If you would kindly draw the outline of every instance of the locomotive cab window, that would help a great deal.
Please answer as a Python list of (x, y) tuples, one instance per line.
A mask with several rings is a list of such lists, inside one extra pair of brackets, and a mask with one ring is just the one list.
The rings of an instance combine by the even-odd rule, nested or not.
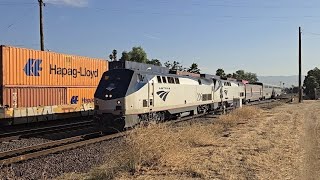
[(138, 82), (143, 82), (144, 80), (144, 76), (140, 74), (137, 74), (138, 80)]
[(167, 77), (162, 77), (162, 79), (163, 83), (167, 83), (166, 78)]
[(162, 83), (161, 78), (160, 76), (157, 76), (158, 83)]
[(112, 99), (121, 98), (125, 96), (134, 72), (132, 70), (122, 69), (114, 69), (109, 71), (108, 71), (103, 74), (98, 86), (94, 95), (95, 98), (98, 98), (104, 100), (108, 100)]

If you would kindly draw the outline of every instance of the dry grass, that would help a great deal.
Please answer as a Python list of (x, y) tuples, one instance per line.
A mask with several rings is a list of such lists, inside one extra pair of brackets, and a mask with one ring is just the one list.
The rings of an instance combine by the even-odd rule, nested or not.
[(226, 115), (221, 116), (219, 117), (217, 123), (223, 125), (225, 129), (227, 129), (236, 125), (240, 123), (245, 123), (245, 122), (253, 119), (259, 116), (263, 113), (263, 110), (257, 107), (251, 106), (247, 107), (245, 107), (238, 109), (237, 109)]
[[(77, 174), (65, 175), (63, 179), (131, 179), (158, 175), (159, 179), (165, 178), (171, 175), (178, 175), (183, 177), (180, 179), (190, 178), (211, 179), (213, 177), (222, 177), (230, 179), (246, 179), (240, 178), (236, 175), (245, 172), (241, 177), (254, 178), (252, 174), (256, 171), (250, 168), (249, 163), (259, 165), (259, 157), (254, 157), (258, 153), (264, 152), (271, 148), (269, 140), (264, 140), (259, 143), (252, 137), (257, 137), (264, 136), (265, 131), (250, 131), (251, 134), (244, 134), (228, 142), (224, 133), (230, 133), (230, 129), (240, 124), (253, 123), (264, 111), (256, 107), (246, 107), (236, 110), (226, 115), (221, 116), (212, 124), (205, 124), (196, 123), (189, 126), (177, 127), (169, 127), (162, 124), (138, 128), (131, 132), (125, 139), (125, 143), (114, 150), (108, 158), (108, 162), (100, 167), (94, 169), (90, 172), (82, 175)], [(244, 145), (239, 149), (234, 144), (239, 143), (239, 138), (245, 141), (238, 146)], [(251, 153), (246, 160), (241, 153)]]

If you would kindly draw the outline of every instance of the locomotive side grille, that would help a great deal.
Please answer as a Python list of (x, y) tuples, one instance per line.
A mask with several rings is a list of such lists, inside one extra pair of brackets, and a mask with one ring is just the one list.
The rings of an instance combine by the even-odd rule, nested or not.
[(143, 103), (143, 107), (147, 107), (148, 105), (147, 99), (146, 101), (144, 98)]
[(203, 94), (202, 97), (202, 101), (205, 101), (212, 100), (212, 94)]

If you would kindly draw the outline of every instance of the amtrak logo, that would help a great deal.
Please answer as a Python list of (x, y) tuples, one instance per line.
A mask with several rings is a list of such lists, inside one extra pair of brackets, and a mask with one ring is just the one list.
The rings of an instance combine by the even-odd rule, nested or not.
[(42, 61), (41, 59), (29, 59), (26, 64), (23, 70), (24, 70), (25, 74), (28, 76), (40, 76), (39, 71), (42, 71), (41, 65)]
[(165, 101), (170, 91), (158, 91), (157, 93), (162, 100)]
[(112, 87), (107, 87), (106, 90), (111, 91), (115, 88)]

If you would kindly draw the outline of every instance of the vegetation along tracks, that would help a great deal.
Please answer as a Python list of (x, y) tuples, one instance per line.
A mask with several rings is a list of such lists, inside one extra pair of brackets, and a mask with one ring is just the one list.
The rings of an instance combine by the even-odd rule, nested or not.
[[(4, 166), (23, 161), (55, 153), (73, 149), (88, 145), (118, 138), (122, 137), (128, 134), (130, 130), (127, 131), (109, 135), (101, 136), (101, 132), (92, 133), (73, 137), (60, 140), (53, 141), (33, 146), (25, 147), (4, 152), (0, 152), (0, 165)], [(168, 123), (177, 123), (188, 120), (196, 118), (202, 117), (209, 114), (199, 114), (191, 116), (184, 117), (173, 121), (169, 121)], [(260, 105), (257, 103), (253, 105)], [(273, 101), (269, 101), (269, 103), (271, 102)]]

